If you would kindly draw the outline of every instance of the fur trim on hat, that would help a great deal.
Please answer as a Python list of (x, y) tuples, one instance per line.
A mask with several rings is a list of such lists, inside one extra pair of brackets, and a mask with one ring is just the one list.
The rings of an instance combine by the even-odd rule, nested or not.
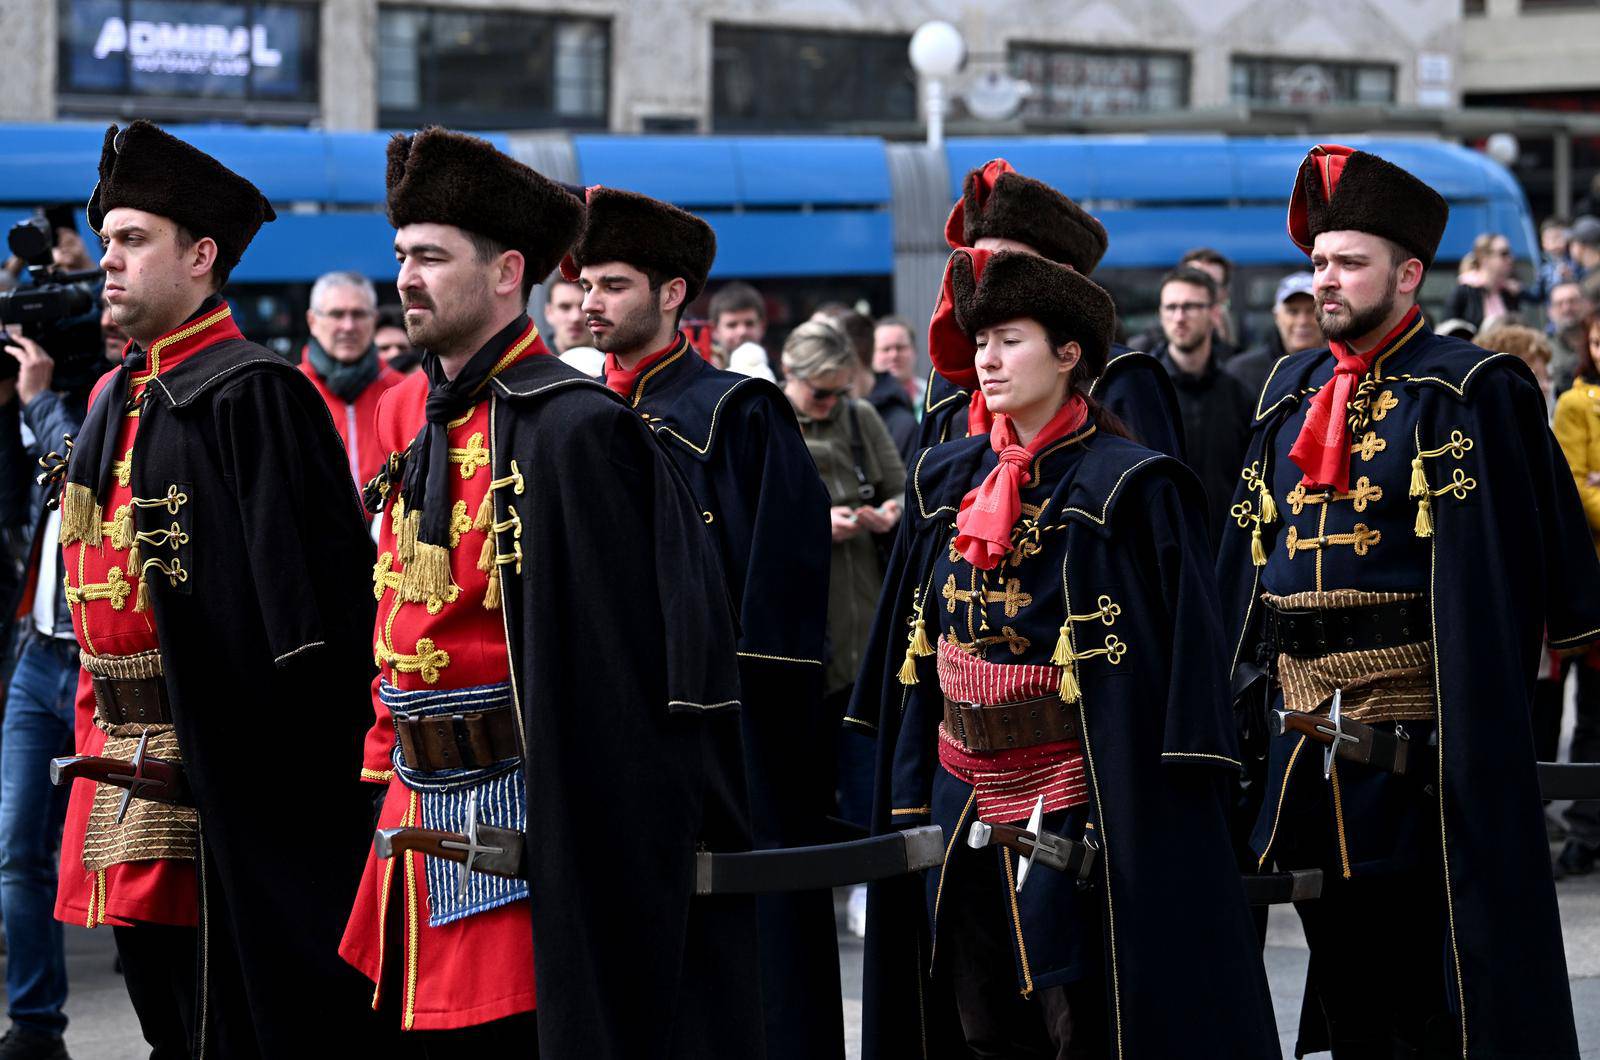
[(1027, 244), (1043, 256), (1087, 274), (1096, 268), (1108, 248), (1108, 237), (1104, 225), (1068, 197), (1046, 183), (1014, 172), (1000, 173), (985, 197), (981, 196), (981, 168), (970, 171), (964, 181), (962, 203), (962, 228), (966, 246), (973, 246), (983, 237), (1007, 238)]
[(1105, 367), (1115, 327), (1116, 312), (1112, 298), (1103, 288), (1073, 269), (1025, 252), (997, 252), (991, 256), (975, 282), (971, 259), (959, 250), (950, 261), (954, 319), (970, 340), (982, 329), (1016, 319), (1034, 319), (1051, 331), (1080, 342), (1083, 364), (1089, 376), (1098, 376)]
[(591, 264), (619, 261), (640, 268), (648, 268), (667, 277), (682, 277), (687, 285), (686, 303), (693, 300), (703, 290), (716, 254), (716, 236), (708, 223), (683, 209), (643, 195), (602, 186), (589, 188), (584, 226), (562, 270), (569, 280), (577, 280), (577, 271)]
[(218, 246), (218, 268), (225, 273), (236, 265), (261, 225), (276, 219), (274, 208), (251, 182), (222, 165), (218, 160), (141, 118), (120, 131), (114, 123), (106, 130), (99, 165), (99, 180), (86, 206), (89, 225), (98, 234), (102, 229), (105, 215), (115, 208), (132, 208), (170, 219), (198, 238), (211, 238)]
[[(1413, 254), (1426, 266), (1431, 266), (1448, 219), (1449, 207), (1443, 196), (1412, 174), (1375, 155), (1330, 144), (1314, 148), (1301, 165), (1291, 197), (1288, 222), (1291, 239), (1309, 256), (1316, 236), (1327, 231), (1360, 231), (1387, 238)], [(1324, 177), (1318, 162), (1331, 156), (1341, 165), (1331, 196), (1324, 193)]]
[(430, 126), (413, 135), (397, 134), (388, 143), (386, 184), (388, 220), (398, 229), (410, 224), (431, 223), (451, 225), (491, 239), (524, 255), (526, 273), (536, 283), (550, 275), (577, 235), (583, 215), (582, 202), (561, 185), (499, 151), (488, 140)]

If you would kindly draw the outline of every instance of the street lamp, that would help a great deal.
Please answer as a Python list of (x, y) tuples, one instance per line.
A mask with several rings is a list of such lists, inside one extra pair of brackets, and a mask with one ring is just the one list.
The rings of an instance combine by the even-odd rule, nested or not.
[(944, 81), (959, 71), (965, 54), (965, 42), (959, 30), (950, 23), (940, 20), (923, 23), (912, 35), (909, 50), (911, 64), (926, 82), (927, 145), (936, 148), (943, 145), (943, 126), (946, 108)]

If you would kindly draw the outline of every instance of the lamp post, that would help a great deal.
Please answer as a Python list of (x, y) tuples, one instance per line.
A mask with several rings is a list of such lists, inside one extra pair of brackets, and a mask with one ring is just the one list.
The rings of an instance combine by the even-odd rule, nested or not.
[(925, 100), (928, 147), (942, 147), (944, 119), (947, 105), (943, 82), (960, 69), (965, 53), (965, 42), (959, 30), (950, 23), (935, 19), (919, 26), (912, 36), (909, 49), (910, 61), (925, 83)]

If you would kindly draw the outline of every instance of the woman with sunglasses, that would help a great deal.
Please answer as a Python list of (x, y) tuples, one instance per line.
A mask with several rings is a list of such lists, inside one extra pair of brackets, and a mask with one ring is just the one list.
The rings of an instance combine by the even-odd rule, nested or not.
[(1447, 304), (1445, 318), (1463, 320), (1484, 331), (1484, 324), (1518, 313), (1525, 304), (1533, 301), (1531, 294), (1523, 289), (1515, 274), (1515, 258), (1507, 236), (1495, 233), (1482, 233), (1476, 237), (1454, 289)]
[[(873, 831), (939, 823), (947, 845), (943, 866), (875, 886), (868, 905), (863, 1056), (906, 1056), (919, 1041), (931, 1055), (1030, 1057), (1278, 1057), (1268, 986), (1228, 835), (1227, 799), (1238, 770), (1211, 562), (1197, 525), (1205, 508), (1199, 485), (1183, 464), (1134, 443), (1085, 393), (1107, 358), (1116, 313), (1107, 292), (1079, 273), (1033, 254), (959, 248), (950, 259), (929, 339), (935, 368), (957, 386), (981, 389), (995, 422), (990, 433), (925, 450), (912, 460), (906, 510), (848, 721), (878, 735)], [(1049, 857), (1036, 857), (1020, 830), (1048, 840)]]

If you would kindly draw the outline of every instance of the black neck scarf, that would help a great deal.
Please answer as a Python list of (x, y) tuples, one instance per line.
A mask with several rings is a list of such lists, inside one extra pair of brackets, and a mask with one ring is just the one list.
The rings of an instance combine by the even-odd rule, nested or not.
[(320, 343), (315, 337), (310, 337), (307, 344), (307, 356), (317, 374), (336, 397), (348, 404), (354, 402), (368, 386), (378, 378), (382, 366), (375, 346), (370, 345), (359, 359), (349, 363), (336, 360)]
[(439, 357), (429, 350), (422, 354), (422, 366), (430, 385), (425, 407), (425, 424), (411, 444), (402, 480), (401, 492), (407, 520), (416, 519), (415, 543), (448, 548), (450, 515), (448, 423), (470, 410), (481, 398), (498, 364), (531, 324), (525, 313), (489, 340), (452, 379), (446, 377)]
[[(111, 376), (87, 414), (74, 442), (66, 473), (66, 486), (62, 504), (61, 543), (96, 542), (100, 539), (101, 501), (107, 494), (113, 465), (117, 457), (117, 427), (128, 408), (128, 398), (132, 377), (145, 369), (148, 361), (147, 351), (130, 342), (120, 366), (112, 371)], [(224, 301), (213, 293), (183, 323), (189, 323), (221, 307)]]

